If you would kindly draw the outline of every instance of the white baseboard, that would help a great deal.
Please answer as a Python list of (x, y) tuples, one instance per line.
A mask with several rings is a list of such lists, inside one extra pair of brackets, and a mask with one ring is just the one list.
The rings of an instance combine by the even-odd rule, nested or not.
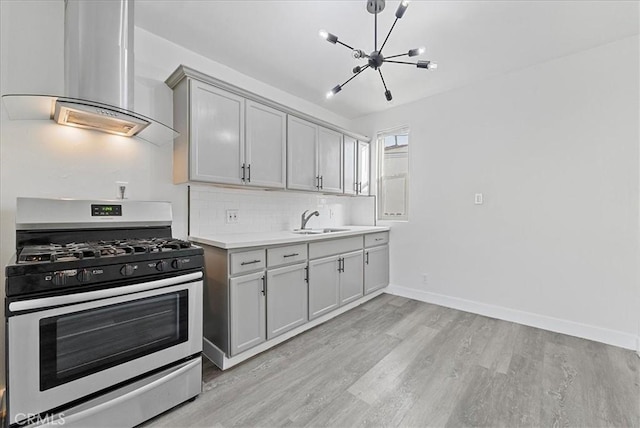
[(640, 356), (640, 337), (633, 334), (575, 322), (533, 313), (521, 311), (499, 306), (439, 294), (391, 284), (385, 289), (386, 293), (460, 310), (542, 329), (587, 339), (636, 351)]

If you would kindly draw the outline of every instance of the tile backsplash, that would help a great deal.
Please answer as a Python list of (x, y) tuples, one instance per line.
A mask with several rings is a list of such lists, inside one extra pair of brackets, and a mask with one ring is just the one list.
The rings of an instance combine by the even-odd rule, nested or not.
[[(190, 189), (190, 206), (189, 215), (191, 236), (204, 236), (231, 233), (245, 233), (290, 230), (300, 228), (301, 214), (306, 210), (319, 211), (320, 215), (312, 217), (306, 226), (310, 228), (336, 227), (349, 224), (368, 225), (373, 224), (373, 198), (354, 198), (341, 196), (319, 195), (308, 193), (223, 188), (208, 186), (200, 186), (192, 185)], [(238, 223), (230, 224), (226, 222), (226, 210), (238, 210)]]

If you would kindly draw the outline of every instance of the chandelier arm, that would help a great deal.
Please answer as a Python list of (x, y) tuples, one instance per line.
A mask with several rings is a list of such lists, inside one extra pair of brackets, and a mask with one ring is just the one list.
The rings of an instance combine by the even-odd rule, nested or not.
[(383, 85), (385, 89), (385, 91), (388, 91), (388, 88), (387, 87), (384, 79), (380, 69), (378, 69), (379, 74), (381, 78)]
[(374, 51), (377, 51), (377, 16), (378, 12), (376, 11), (374, 14)]
[(380, 52), (382, 52), (383, 49), (386, 44), (387, 41), (397, 22), (399, 18), (396, 17), (396, 18), (389, 31), (379, 51)]
[(404, 61), (395, 61), (384, 59), (383, 63), (384, 62), (393, 63), (404, 64), (413, 65), (417, 65), (417, 63)]
[(407, 53), (401, 53), (403, 54), (399, 54), (390, 56), (386, 56), (385, 59), (386, 60), (391, 58), (395, 58), (399, 57), (406, 56), (409, 54)]
[(366, 69), (370, 66), (368, 65), (367, 65), (363, 67), (362, 68), (359, 72), (356, 73), (350, 78), (342, 84), (340, 85), (341, 87), (345, 85), (350, 82), (350, 81), (356, 77)]
[(354, 50), (354, 48), (338, 40), (335, 42), (346, 47), (351, 50)]

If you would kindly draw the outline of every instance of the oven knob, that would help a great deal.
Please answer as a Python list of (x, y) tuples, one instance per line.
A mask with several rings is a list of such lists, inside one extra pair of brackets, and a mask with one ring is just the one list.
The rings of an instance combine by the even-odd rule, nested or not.
[(160, 271), (164, 271), (167, 270), (168, 266), (168, 263), (165, 261), (158, 261), (156, 265), (156, 270)]
[(79, 282), (84, 283), (82, 282), (87, 282), (91, 280), (93, 275), (91, 271), (86, 269), (82, 269), (84, 270), (79, 271), (76, 276)]
[(120, 273), (124, 276), (129, 276), (133, 275), (134, 271), (134, 266), (133, 266), (129, 264), (126, 264), (121, 268)]
[(172, 266), (174, 269), (178, 269), (182, 268), (183, 264), (182, 260), (178, 259), (174, 259), (172, 262)]
[(67, 277), (64, 272), (55, 272), (52, 277), (52, 283), (57, 286), (66, 285), (67, 281)]

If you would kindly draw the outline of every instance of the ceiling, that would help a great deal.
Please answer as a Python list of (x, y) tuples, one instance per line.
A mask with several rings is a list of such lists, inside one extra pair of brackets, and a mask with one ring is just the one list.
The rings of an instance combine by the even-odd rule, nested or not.
[[(373, 16), (367, 12), (365, 0), (349, 1), (276, 1), (136, 0), (136, 25), (159, 36), (275, 87), (322, 106), (348, 118), (361, 116), (459, 87), (503, 73), (547, 61), (640, 33), (639, 2), (632, 1), (413, 1), (397, 24), (383, 52), (388, 56), (422, 46), (426, 47), (425, 55), (411, 59), (428, 59), (438, 63), (438, 70), (426, 70), (407, 65), (383, 64), (382, 72), (394, 98), (392, 102), (386, 101), (382, 84), (376, 71), (367, 70), (345, 86), (341, 92), (331, 99), (324, 98), (327, 91), (351, 77), (351, 69), (364, 61), (352, 59), (350, 49), (329, 43), (318, 36), (318, 30), (324, 29), (338, 36), (341, 41), (368, 53), (373, 51)], [(387, 1), (387, 6), (378, 18), (380, 42), (393, 22), (399, 1)]]

